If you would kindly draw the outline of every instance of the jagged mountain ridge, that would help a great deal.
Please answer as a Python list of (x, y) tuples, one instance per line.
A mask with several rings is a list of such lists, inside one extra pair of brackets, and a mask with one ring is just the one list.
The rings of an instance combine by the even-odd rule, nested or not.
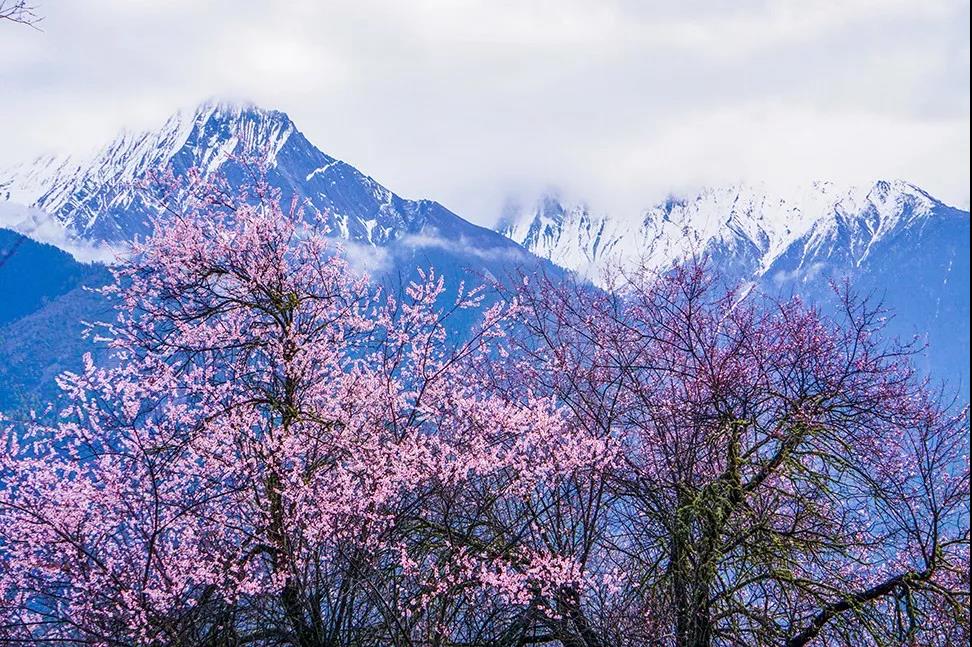
[[(238, 157), (253, 155), (266, 159), (267, 182), (280, 189), (285, 204), (295, 197), (305, 204), (308, 219), (321, 214), (333, 237), (342, 239), (345, 252), (355, 266), (396, 292), (412, 278), (417, 268), (433, 268), (446, 278), (447, 292), (488, 279), (504, 279), (519, 268), (545, 265), (555, 275), (559, 270), (495, 231), (469, 223), (435, 201), (404, 199), (348, 164), (320, 151), (303, 136), (286, 114), (249, 105), (207, 102), (194, 111), (175, 114), (156, 131), (123, 134), (89, 158), (41, 158), (0, 175), (0, 225), (56, 245), (81, 260), (113, 258), (130, 240), (151, 233), (153, 207), (144, 201), (140, 184), (148, 175), (170, 169), (178, 176), (193, 167), (226, 176), (232, 184), (242, 178)], [(68, 257), (62, 273), (49, 258), (64, 260), (65, 254), (33, 255), (17, 265), (18, 274), (39, 276), (46, 280), (27, 284), (8, 309), (10, 316), (0, 322), (0, 411), (39, 405), (57, 396), (52, 377), (63, 370), (77, 370), (83, 352), (96, 349), (81, 337), (82, 321), (103, 321), (112, 315), (108, 302), (89, 289), (107, 281), (105, 268), (91, 272)], [(472, 310), (459, 313), (452, 319), (452, 333), (459, 335), (472, 328)], [(92, 279), (75, 286), (75, 275)], [(11, 241), (22, 240), (16, 233), (8, 232)], [(23, 244), (22, 250), (44, 246)]]
[(42, 209), (74, 235), (85, 240), (106, 243), (123, 242), (150, 233), (149, 215), (153, 212), (143, 201), (139, 183), (150, 174), (170, 167), (177, 176), (192, 167), (231, 176), (239, 171), (234, 160), (251, 155), (266, 160), (268, 181), (282, 190), (285, 201), (296, 195), (312, 212), (320, 212), (333, 235), (353, 243), (382, 247), (411, 236), (411, 248), (435, 240), (520, 254), (519, 246), (485, 228), (470, 224), (435, 201), (404, 199), (346, 163), (324, 153), (308, 141), (285, 113), (245, 104), (207, 102), (191, 112), (177, 112), (156, 131), (123, 134), (88, 159), (45, 157), (0, 174), (0, 198)]
[[(845, 277), (882, 294), (899, 315), (894, 332), (900, 335), (921, 334), (930, 344), (928, 365), (934, 374), (961, 380), (968, 400), (968, 336), (969, 216), (905, 182), (878, 182), (861, 189), (844, 189), (822, 181), (785, 194), (745, 185), (706, 189), (695, 196), (668, 199), (633, 218), (610, 217), (582, 205), (566, 206), (553, 196), (543, 199), (532, 209), (509, 208), (496, 232), (471, 224), (434, 201), (403, 199), (360, 171), (314, 147), (284, 113), (245, 105), (209, 102), (195, 110), (174, 115), (156, 131), (124, 134), (89, 158), (45, 158), (0, 174), (0, 199), (32, 206), (29, 218), (19, 216), (10, 222), (39, 228), (49, 223), (86, 243), (114, 245), (150, 233), (149, 209), (141, 200), (138, 184), (148, 174), (170, 168), (178, 175), (191, 167), (233, 175), (235, 156), (259, 153), (267, 159), (269, 181), (283, 191), (285, 201), (296, 196), (323, 213), (333, 235), (377, 258), (386, 277), (403, 279), (418, 266), (439, 268), (455, 286), (461, 280), (499, 275), (542, 258), (597, 280), (616, 261), (630, 269), (638, 260), (657, 270), (690, 253), (706, 254), (728, 283), (752, 283), (767, 291), (797, 292), (822, 303), (830, 296), (828, 281)], [(84, 297), (81, 287), (52, 301), (38, 293), (45, 307), (5, 326), (6, 338), (51, 348), (52, 322), (66, 312), (81, 313), (104, 306)]]
[(662, 269), (678, 258), (709, 255), (738, 279), (760, 279), (772, 270), (781, 271), (780, 262), (797, 246), (804, 250), (799, 259), (790, 258), (788, 270), (810, 270), (815, 263), (841, 255), (840, 263), (858, 267), (873, 247), (896, 232), (951, 209), (916, 186), (903, 181), (880, 181), (869, 187), (841, 189), (831, 182), (817, 182), (782, 196), (762, 187), (739, 185), (705, 189), (692, 198), (670, 198), (632, 218), (617, 217), (593, 211), (587, 204), (564, 205), (556, 196), (543, 196), (532, 208), (508, 207), (496, 229), (538, 255), (598, 281), (605, 270), (618, 266), (625, 270), (643, 264), (653, 270)]
[(891, 315), (885, 334), (928, 346), (915, 361), (932, 377), (946, 379), (966, 402), (969, 397), (969, 213), (944, 204), (916, 186), (902, 181), (880, 181), (863, 188), (839, 188), (832, 183), (815, 183), (786, 195), (746, 185), (707, 189), (692, 198), (671, 198), (629, 219), (598, 214), (585, 205), (564, 206), (556, 197), (544, 196), (531, 209), (509, 208), (497, 228), (535, 253), (602, 284), (645, 265), (651, 271), (663, 270), (676, 260), (692, 256), (705, 258), (727, 285), (745, 285), (772, 297), (796, 294), (835, 314), (840, 309), (831, 285), (847, 281), (858, 294), (883, 303)]

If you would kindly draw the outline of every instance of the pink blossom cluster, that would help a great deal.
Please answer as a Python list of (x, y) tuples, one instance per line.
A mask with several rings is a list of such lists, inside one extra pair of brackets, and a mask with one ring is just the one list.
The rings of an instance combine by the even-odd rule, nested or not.
[[(431, 267), (398, 291), (388, 291), (354, 270), (315, 221), (259, 180), (242, 189), (192, 171), (185, 184), (171, 185), (180, 200), (156, 222), (156, 235), (137, 245), (105, 292), (118, 307), (118, 319), (97, 332), (106, 350), (58, 379), (65, 397), (52, 414), (4, 422), (0, 460), (0, 643), (97, 645), (578, 645), (846, 644), (851, 639), (946, 645), (968, 635), (969, 483), (967, 413), (942, 407), (909, 367), (908, 350), (880, 340), (880, 313), (843, 291), (845, 318), (837, 322), (798, 301), (764, 302), (719, 290), (701, 262), (661, 276), (638, 275), (612, 294), (540, 275), (477, 289), (451, 285)], [(449, 320), (473, 313), (478, 323), (457, 337)]]

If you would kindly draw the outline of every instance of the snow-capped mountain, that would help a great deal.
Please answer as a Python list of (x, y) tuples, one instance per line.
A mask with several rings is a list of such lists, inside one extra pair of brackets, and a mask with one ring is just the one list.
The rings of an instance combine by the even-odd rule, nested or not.
[(508, 206), (497, 229), (536, 254), (598, 281), (607, 269), (628, 269), (643, 265), (652, 270), (661, 269), (680, 258), (707, 255), (737, 278), (759, 278), (778, 268), (781, 261), (798, 245), (802, 252), (799, 258), (788, 258), (788, 270), (811, 270), (819, 261), (828, 260), (856, 267), (865, 260), (873, 247), (897, 232), (948, 208), (919, 188), (902, 181), (880, 181), (869, 187), (841, 189), (831, 182), (816, 182), (786, 194), (773, 193), (764, 187), (741, 185), (706, 189), (691, 197), (672, 197), (629, 219), (595, 212), (585, 204), (565, 205), (554, 196), (544, 196), (530, 209)]
[(169, 168), (178, 175), (193, 167), (231, 177), (241, 172), (237, 161), (250, 155), (266, 161), (269, 182), (282, 190), (285, 201), (295, 195), (305, 203), (309, 212), (320, 211), (333, 234), (353, 243), (382, 248), (404, 240), (411, 247), (453, 245), (522, 255), (521, 248), (493, 232), (469, 223), (432, 200), (406, 200), (346, 163), (328, 155), (311, 144), (285, 113), (243, 104), (208, 102), (189, 112), (177, 112), (156, 131), (123, 134), (87, 159), (44, 157), (5, 172), (0, 171), (0, 198), (43, 210), (74, 235), (91, 242), (117, 243), (150, 233), (150, 208), (144, 203), (139, 183), (151, 173)]
[(969, 213), (944, 204), (916, 186), (902, 181), (879, 181), (862, 188), (840, 188), (830, 182), (818, 182), (784, 194), (746, 185), (707, 189), (692, 197), (670, 198), (630, 219), (596, 212), (584, 204), (566, 206), (555, 197), (545, 196), (529, 208), (508, 207), (497, 229), (540, 256), (602, 283), (639, 267), (660, 271), (678, 259), (705, 256), (727, 284), (747, 284), (770, 296), (797, 294), (825, 308), (837, 308), (830, 283), (847, 279), (857, 292), (881, 301), (893, 315), (886, 332), (900, 339), (916, 338), (928, 347), (919, 360), (933, 377), (946, 379), (969, 400)]
[[(153, 132), (126, 133), (87, 158), (45, 157), (0, 174), (0, 225), (62, 248), (81, 260), (98, 259), (151, 230), (151, 212), (138, 185), (150, 174), (170, 169), (178, 176), (193, 167), (240, 179), (239, 157), (256, 156), (266, 160), (269, 182), (281, 189), (285, 202), (294, 196), (322, 215), (332, 231), (378, 280), (406, 280), (417, 266), (434, 267), (454, 286), (461, 280), (503, 276), (522, 266), (553, 261), (548, 268), (555, 275), (558, 266), (574, 270), (598, 283), (616, 265), (628, 270), (640, 264), (658, 270), (687, 255), (705, 255), (728, 283), (749, 283), (764, 292), (796, 292), (823, 305), (831, 298), (830, 279), (850, 278), (861, 290), (873, 292), (897, 313), (889, 330), (900, 337), (919, 335), (930, 347), (924, 356), (929, 372), (959, 385), (968, 401), (969, 311), (969, 216), (905, 182), (878, 182), (862, 188), (844, 188), (822, 181), (780, 194), (761, 186), (741, 185), (703, 190), (694, 196), (672, 197), (628, 219), (546, 196), (528, 208), (509, 207), (495, 231), (473, 225), (434, 201), (404, 199), (358, 170), (314, 147), (284, 113), (245, 105), (212, 102), (173, 116)], [(20, 256), (0, 278), (7, 281), (6, 319), (0, 321), (0, 400), (23, 402), (56, 372), (76, 365), (83, 349), (78, 332), (81, 321), (106, 316), (107, 305), (85, 288), (107, 278), (104, 270), (92, 272), (71, 260), (0, 229), (0, 243)], [(16, 383), (17, 396), (11, 396), (9, 385)], [(20, 280), (32, 272), (37, 280)]]
[[(105, 268), (86, 266), (78, 260), (105, 260), (135, 237), (150, 234), (152, 209), (143, 198), (142, 179), (168, 169), (178, 176), (194, 166), (238, 182), (242, 168), (237, 160), (250, 156), (266, 160), (268, 182), (280, 189), (286, 204), (295, 196), (305, 204), (309, 218), (320, 212), (332, 235), (345, 241), (344, 248), (353, 263), (393, 289), (410, 280), (417, 267), (433, 268), (446, 278), (446, 290), (482, 282), (485, 277), (503, 279), (517, 267), (547, 264), (500, 233), (467, 222), (435, 201), (404, 199), (348, 164), (326, 154), (311, 144), (284, 113), (240, 104), (206, 103), (194, 111), (177, 113), (155, 131), (124, 134), (88, 158), (45, 157), (0, 174), (0, 255), (17, 254), (5, 273), (0, 265), (0, 299), (8, 301), (0, 309), (0, 410), (40, 404), (53, 395), (53, 376), (64, 369), (76, 369), (88, 342), (81, 341), (81, 322), (101, 320), (112, 315), (108, 304), (88, 288), (108, 280)], [(473, 313), (464, 311), (454, 322), (457, 333), (470, 329)], [(38, 242), (53, 244), (74, 255), (74, 259)], [(38, 280), (21, 280), (29, 274)]]

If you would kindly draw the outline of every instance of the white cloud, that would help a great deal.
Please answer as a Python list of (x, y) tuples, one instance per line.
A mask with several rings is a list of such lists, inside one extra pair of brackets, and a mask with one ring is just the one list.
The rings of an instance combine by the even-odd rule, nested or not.
[(456, 253), (457, 256), (466, 258), (474, 257), (486, 260), (500, 260), (519, 261), (523, 260), (523, 253), (521, 249), (514, 246), (490, 247), (485, 248), (464, 236), (453, 238), (442, 237), (436, 230), (432, 229), (416, 234), (409, 234), (401, 238), (398, 244), (409, 249), (419, 249), (426, 248), (439, 249)]
[(805, 283), (809, 283), (811, 281), (827, 267), (823, 262), (816, 262), (805, 268), (796, 268), (790, 271), (782, 270), (775, 273), (772, 278), (773, 283), (778, 287), (790, 282), (800, 279)]
[(613, 209), (639, 207), (672, 190), (735, 179), (826, 178), (853, 184), (888, 175), (917, 182), (948, 202), (969, 204), (969, 7), (963, 0), (746, 1), (733, 3), (551, 0), (524, 2), (454, 0), (318, 2), (92, 0), (84, 3), (44, 3), (44, 33), (0, 25), (1, 166), (49, 149), (85, 149), (107, 141), (120, 126), (151, 128), (177, 107), (215, 95), (246, 99), (287, 111), (311, 141), (409, 197), (432, 197), (472, 220), (489, 224), (510, 192), (528, 194), (552, 185)]
[(353, 269), (361, 273), (371, 276), (381, 275), (391, 267), (391, 259), (387, 249), (371, 245), (357, 243), (353, 241), (342, 239), (336, 243), (336, 249), (342, 257), (346, 259)]
[(95, 244), (70, 235), (62, 225), (41, 210), (5, 201), (0, 201), (0, 227), (10, 229), (36, 241), (57, 247), (69, 253), (77, 260), (83, 262), (111, 263), (126, 252), (122, 249), (103, 244)]

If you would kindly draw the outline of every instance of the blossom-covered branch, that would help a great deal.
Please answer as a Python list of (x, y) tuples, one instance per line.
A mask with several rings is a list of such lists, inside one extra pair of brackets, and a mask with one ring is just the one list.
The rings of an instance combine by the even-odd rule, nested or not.
[[(359, 645), (607, 647), (611, 645), (956, 644), (969, 633), (969, 505), (967, 412), (943, 406), (909, 366), (910, 349), (882, 340), (882, 311), (843, 292), (843, 316), (831, 319), (798, 300), (777, 302), (721, 291), (702, 263), (683, 266), (661, 276), (640, 273), (625, 290), (610, 292), (543, 276), (512, 277), (490, 289), (450, 286), (434, 268), (420, 269), (400, 293), (389, 292), (352, 268), (312, 212), (289, 206), (256, 173), (241, 187), (193, 170), (180, 182), (162, 178), (164, 201), (151, 238), (135, 246), (106, 291), (118, 308), (117, 320), (99, 333), (109, 346), (104, 358), (86, 357), (83, 370), (59, 377), (65, 400), (55, 416), (5, 426), (0, 461), (0, 638), (4, 643), (102, 645)], [(478, 322), (459, 331), (449, 323), (459, 315)]]

